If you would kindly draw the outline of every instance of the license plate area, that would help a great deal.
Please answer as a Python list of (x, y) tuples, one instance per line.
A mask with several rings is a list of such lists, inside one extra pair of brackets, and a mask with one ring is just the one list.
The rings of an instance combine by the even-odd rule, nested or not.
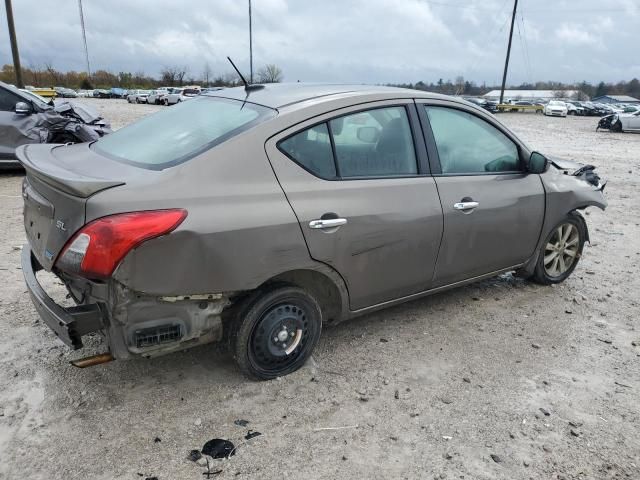
[(54, 216), (55, 210), (53, 204), (40, 194), (26, 181), (23, 187), (24, 211), (24, 221), (26, 236), (36, 257), (40, 262), (51, 261), (52, 254), (47, 255), (46, 247)]

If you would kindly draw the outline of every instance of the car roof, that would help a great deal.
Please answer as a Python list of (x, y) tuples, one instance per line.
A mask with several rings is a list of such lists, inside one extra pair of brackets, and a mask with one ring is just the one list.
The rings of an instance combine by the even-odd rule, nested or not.
[(227, 88), (216, 92), (206, 92), (205, 95), (235, 99), (263, 105), (274, 109), (293, 106), (302, 102), (318, 99), (318, 101), (326, 100), (335, 95), (350, 95), (355, 96), (374, 95), (391, 98), (450, 98), (439, 94), (403, 88), (352, 84), (320, 84), (295, 82), (297, 83), (282, 83), (264, 84), (258, 89), (246, 91), (244, 87)]

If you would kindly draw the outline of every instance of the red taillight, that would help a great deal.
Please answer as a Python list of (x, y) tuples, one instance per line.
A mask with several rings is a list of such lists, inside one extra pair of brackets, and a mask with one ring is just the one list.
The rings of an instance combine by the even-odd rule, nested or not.
[(62, 270), (77, 273), (88, 278), (108, 278), (129, 251), (146, 241), (169, 233), (179, 226), (187, 215), (187, 211), (182, 209), (144, 211), (119, 214), (103, 217), (90, 222), (78, 231), (66, 244), (56, 262), (56, 266)]

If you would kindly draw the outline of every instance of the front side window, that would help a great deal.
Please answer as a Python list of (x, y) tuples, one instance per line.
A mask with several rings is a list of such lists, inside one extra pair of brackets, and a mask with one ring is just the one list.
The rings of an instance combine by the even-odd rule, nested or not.
[(517, 145), (505, 135), (487, 122), (469, 113), (451, 108), (426, 106), (429, 120), (437, 148), (443, 174), (464, 174), (520, 171), (521, 167)]
[(274, 117), (276, 112), (269, 108), (241, 101), (202, 96), (187, 102), (182, 102), (171, 108), (146, 117), (132, 124), (103, 137), (91, 146), (98, 152), (133, 165), (155, 169), (161, 169), (187, 160), (240, 133), (267, 119)]
[(298, 133), (280, 142), (277, 146), (292, 159), (315, 175), (325, 179), (349, 178), (385, 177), (416, 175), (418, 171), (411, 127), (404, 107), (385, 107), (356, 113), (336, 118)]
[(0, 111), (5, 111), (14, 112), (16, 103), (23, 101), (20, 97), (3, 88), (0, 88)]

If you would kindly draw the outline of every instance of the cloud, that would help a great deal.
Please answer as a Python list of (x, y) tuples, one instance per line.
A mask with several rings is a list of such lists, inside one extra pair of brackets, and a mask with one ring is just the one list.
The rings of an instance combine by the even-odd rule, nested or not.
[[(258, 68), (266, 63), (275, 63), (283, 69), (286, 80), (380, 83), (448, 79), (461, 75), (471, 81), (492, 83), (501, 77), (512, 3), (505, 0), (466, 0), (462, 2), (433, 2), (422, 0), (326, 0), (319, 2), (292, 0), (253, 0), (254, 64)], [(84, 7), (90, 58), (93, 69), (139, 72), (157, 75), (164, 66), (186, 66), (193, 77), (198, 78), (207, 62), (216, 75), (231, 72), (225, 56), (230, 55), (243, 71), (248, 71), (248, 6), (246, 0), (191, 0), (187, 3), (150, 0), (112, 0), (108, 2), (84, 1)], [(618, 0), (609, 11), (600, 12), (602, 0), (581, 0), (580, 5), (566, 0), (537, 0), (529, 12), (527, 1), (521, 8), (525, 27), (521, 33), (528, 40), (524, 46), (515, 36), (508, 80), (515, 83), (539, 79), (572, 80), (618, 80), (620, 72), (636, 72), (634, 44), (627, 35), (637, 29), (636, 0)], [(21, 56), (25, 66), (50, 63), (59, 69), (83, 70), (85, 66), (77, 5), (75, 1), (56, 2), (56, 9), (42, 9), (40, 0), (21, 0), (13, 3)], [(11, 59), (8, 37), (4, 28), (0, 33), (0, 57)], [(529, 78), (525, 51), (538, 78)], [(0, 23), (5, 24), (4, 9), (0, 8)], [(607, 49), (607, 56), (597, 56), (598, 49)], [(558, 70), (554, 65), (568, 65), (567, 69)]]
[(571, 45), (591, 45), (597, 43), (597, 38), (586, 30), (582, 25), (563, 23), (560, 28), (556, 33), (556, 38)]

